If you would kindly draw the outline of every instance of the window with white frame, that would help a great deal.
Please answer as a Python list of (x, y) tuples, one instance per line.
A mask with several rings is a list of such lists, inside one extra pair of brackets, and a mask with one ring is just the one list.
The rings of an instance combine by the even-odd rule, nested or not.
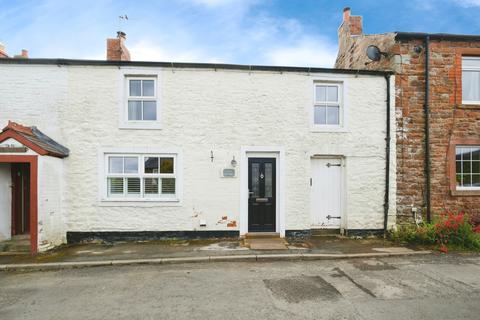
[(127, 117), (128, 121), (157, 121), (157, 101), (156, 78), (152, 77), (135, 77), (131, 76), (126, 78), (127, 82)]
[(342, 85), (334, 83), (314, 83), (314, 99), (313, 122), (315, 126), (329, 126), (340, 127), (342, 124), (342, 114), (341, 93)]
[(462, 103), (467, 104), (480, 104), (480, 57), (462, 57)]
[(480, 146), (456, 146), (456, 181), (457, 189), (462, 190), (475, 190), (480, 189)]
[(110, 154), (105, 155), (106, 167), (106, 177), (107, 198), (112, 199), (120, 198), (129, 199), (155, 199), (159, 200), (166, 199), (175, 199), (177, 196), (177, 180), (176, 155), (168, 154), (164, 155), (160, 154), (130, 154), (126, 155)]

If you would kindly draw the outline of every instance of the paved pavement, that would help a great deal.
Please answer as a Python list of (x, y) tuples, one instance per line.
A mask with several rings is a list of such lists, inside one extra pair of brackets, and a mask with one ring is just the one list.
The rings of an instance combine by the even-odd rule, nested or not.
[(253, 262), (133, 266), (117, 266), (42, 272), (19, 273), (5, 272), (0, 273), (0, 319), (202, 319), (422, 319), (479, 319), (480, 309), (480, 255), (436, 255), (387, 258), (320, 261), (272, 262), (257, 263)]
[(249, 249), (242, 240), (189, 240), (161, 241), (129, 242), (110, 244), (94, 243), (63, 246), (36, 256), (24, 255), (0, 255), (0, 265), (6, 264), (73, 262), (100, 261), (146, 259), (221, 256), (269, 254), (359, 254), (385, 252), (398, 248), (395, 244), (387, 240), (375, 238), (354, 240), (348, 238), (326, 237), (312, 237), (309, 241), (289, 242), (287, 250), (261, 250)]

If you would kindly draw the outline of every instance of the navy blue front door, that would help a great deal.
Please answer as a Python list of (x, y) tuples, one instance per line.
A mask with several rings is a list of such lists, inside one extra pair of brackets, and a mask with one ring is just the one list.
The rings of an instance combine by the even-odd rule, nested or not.
[(276, 158), (249, 158), (248, 165), (248, 181), (249, 195), (248, 218), (249, 219), (248, 228), (248, 232), (275, 232), (276, 227), (275, 223), (276, 221), (276, 163)]

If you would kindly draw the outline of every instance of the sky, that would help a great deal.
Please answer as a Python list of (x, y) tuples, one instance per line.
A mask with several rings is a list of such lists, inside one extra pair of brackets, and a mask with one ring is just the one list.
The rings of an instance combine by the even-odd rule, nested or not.
[[(337, 29), (341, 21), (343, 7), (350, 6), (354, 15), (363, 15), (364, 33), (382, 33), (394, 31), (410, 31), (436, 33), (480, 34), (480, 0), (267, 0), (59, 0), (0, 0), (0, 40), (10, 55), (18, 54), (23, 49), (28, 49), (30, 57), (37, 58), (105, 59), (106, 38), (116, 37), (116, 31), (121, 30), (127, 34), (127, 44), (133, 60), (144, 61), (201, 62), (268, 65), (332, 67), (337, 53)], [(127, 15), (129, 20), (118, 19), (122, 15)]]

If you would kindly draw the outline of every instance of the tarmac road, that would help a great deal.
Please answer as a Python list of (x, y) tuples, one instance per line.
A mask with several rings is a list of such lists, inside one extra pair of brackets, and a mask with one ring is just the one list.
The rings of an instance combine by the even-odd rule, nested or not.
[(118, 266), (26, 273), (0, 272), (0, 319), (237, 319), (456, 319), (480, 319), (480, 255), (436, 255), (391, 258), (311, 261), (201, 263), (173, 265)]

